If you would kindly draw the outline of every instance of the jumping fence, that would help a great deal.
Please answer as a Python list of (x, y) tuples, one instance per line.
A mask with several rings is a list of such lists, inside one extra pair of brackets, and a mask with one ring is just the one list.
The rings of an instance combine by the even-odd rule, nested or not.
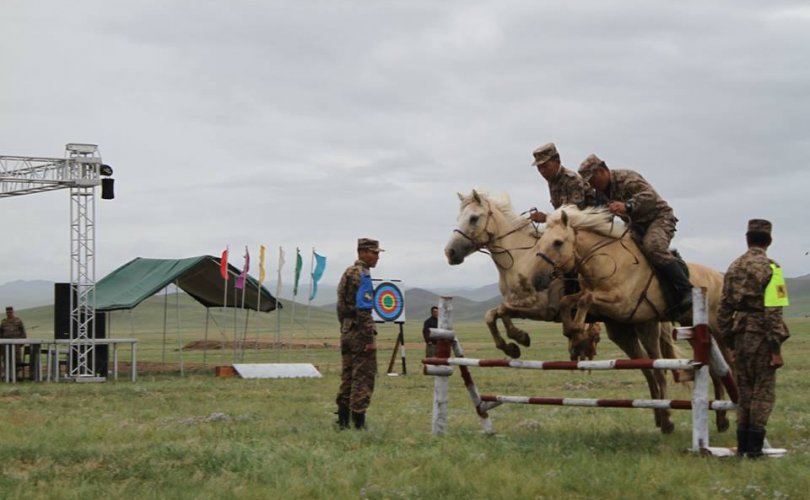
[[(440, 297), (438, 328), (431, 329), (431, 339), (436, 340), (436, 357), (423, 359), (424, 374), (434, 376), (432, 431), (435, 436), (447, 433), (448, 421), (449, 381), (454, 366), (458, 367), (471, 401), (486, 433), (494, 433), (489, 411), (504, 403), (519, 404), (569, 406), (600, 408), (626, 408), (692, 410), (692, 441), (690, 451), (706, 455), (730, 456), (735, 454), (736, 449), (709, 446), (709, 411), (735, 410), (739, 393), (731, 370), (717, 345), (711, 336), (708, 326), (708, 307), (705, 289), (693, 288), (693, 326), (676, 328), (673, 332), (674, 340), (688, 340), (692, 347), (693, 359), (623, 359), (588, 361), (530, 361), (510, 359), (467, 359), (452, 327), (452, 297)], [(480, 394), (473, 380), (469, 367), (547, 370), (593, 370), (597, 371), (635, 369), (680, 370), (691, 370), (694, 374), (691, 400), (635, 399), (600, 399), (553, 397), (539, 397)], [(716, 375), (722, 382), (731, 400), (709, 400), (710, 366), (714, 368)], [(763, 451), (768, 456), (781, 456), (787, 453), (785, 449), (771, 447), (766, 441)]]

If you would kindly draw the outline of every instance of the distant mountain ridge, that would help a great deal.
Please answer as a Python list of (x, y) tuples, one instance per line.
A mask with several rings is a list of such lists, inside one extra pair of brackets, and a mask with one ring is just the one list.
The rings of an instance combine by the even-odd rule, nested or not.
[[(501, 303), (499, 288), (497, 282), (489, 285), (476, 288), (455, 288), (445, 287), (434, 291), (421, 288), (404, 288), (406, 311), (406, 317), (408, 321), (424, 320), (429, 314), (430, 307), (437, 304), (440, 296), (454, 296), (454, 316), (458, 321), (481, 320), (485, 312)], [(19, 310), (53, 304), (53, 282), (42, 280), (23, 281), (17, 280), (0, 285), (0, 308), (10, 304)], [(786, 311), (787, 317), (802, 317), (810, 315), (810, 274), (786, 280), (789, 292), (791, 305)], [(312, 305), (321, 309), (334, 311), (336, 291), (336, 285), (322, 284)], [(305, 291), (296, 296), (296, 301), (300, 304), (307, 302), (307, 292)], [(290, 290), (282, 293), (280, 299), (288, 302), (292, 299)]]

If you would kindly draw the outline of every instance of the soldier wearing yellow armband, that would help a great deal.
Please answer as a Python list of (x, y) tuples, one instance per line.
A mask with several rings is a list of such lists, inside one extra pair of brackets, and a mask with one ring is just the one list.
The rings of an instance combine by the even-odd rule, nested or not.
[(733, 262), (725, 274), (722, 298), (718, 314), (718, 323), (724, 341), (734, 354), (734, 371), (739, 390), (739, 397), (737, 413), (737, 455), (755, 458), (761, 456), (767, 423), (775, 401), (775, 371), (782, 366), (781, 345), (789, 336), (788, 329), (783, 320), (782, 308), (788, 305), (787, 291), (781, 269), (778, 265), (767, 257), (766, 251), (771, 243), (771, 222), (760, 219), (751, 219), (748, 224), (747, 239), (748, 251)]

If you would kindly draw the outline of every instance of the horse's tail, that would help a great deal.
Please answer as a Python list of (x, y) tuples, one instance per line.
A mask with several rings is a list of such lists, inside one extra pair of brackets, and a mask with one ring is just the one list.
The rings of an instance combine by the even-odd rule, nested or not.
[[(659, 344), (663, 358), (670, 359), (684, 359), (684, 354), (675, 343), (672, 334), (673, 328), (671, 322), (661, 322), (659, 325)], [(672, 372), (675, 383), (686, 383), (691, 382), (694, 378), (694, 373), (690, 370), (673, 370)]]

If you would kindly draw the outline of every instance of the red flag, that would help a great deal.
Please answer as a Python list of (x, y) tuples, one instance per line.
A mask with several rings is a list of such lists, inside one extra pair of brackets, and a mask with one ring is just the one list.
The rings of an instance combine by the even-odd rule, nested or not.
[(227, 246), (226, 249), (222, 252), (221, 256), (220, 271), (222, 278), (226, 281), (228, 281), (228, 254), (229, 252)]

